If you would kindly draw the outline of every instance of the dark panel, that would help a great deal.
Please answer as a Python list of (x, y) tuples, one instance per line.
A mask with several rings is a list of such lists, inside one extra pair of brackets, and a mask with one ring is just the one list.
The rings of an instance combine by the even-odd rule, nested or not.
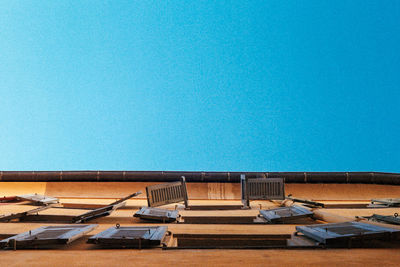
[(207, 249), (215, 248), (263, 248), (282, 247), (286, 247), (287, 241), (290, 237), (290, 235), (265, 235), (229, 234), (176, 234), (172, 235), (177, 239), (177, 248), (209, 248)]
[(347, 177), (346, 173), (340, 172), (334, 172), (330, 173), (324, 172), (314, 172), (310, 173), (306, 173), (306, 182), (311, 183), (346, 183), (347, 181)]
[(166, 172), (163, 172), (163, 178), (167, 181), (180, 181), (181, 177), (183, 176), (187, 179), (189, 179), (185, 177), (188, 176), (188, 177), (192, 176), (192, 174), (191, 172), (174, 172), (170, 171)]
[(2, 171), (1, 177), (1, 181), (36, 181), (36, 176), (34, 172), (32, 171)]
[(269, 178), (249, 179), (248, 180), (246, 176), (247, 182), (247, 195), (250, 200), (262, 200), (266, 199), (271, 200), (281, 200), (285, 199), (284, 190), (284, 178)]
[(124, 172), (116, 171), (102, 171), (98, 173), (99, 181), (124, 181)]
[(47, 171), (36, 172), (30, 171), (0, 171), (0, 181), (127, 181), (166, 182), (177, 181), (183, 176), (187, 177), (187, 182), (231, 182), (236, 183), (240, 182), (240, 175), (244, 174), (249, 178), (260, 178), (265, 177), (270, 178), (277, 177), (281, 177), (285, 178), (286, 183), (364, 183), (393, 184), (397, 185), (400, 184), (400, 174), (396, 173), (360, 172), (183, 172), (141, 171), (53, 171), (55, 172)]
[(287, 223), (293, 223), (297, 220), (312, 216), (313, 214), (314, 213), (302, 207), (298, 206), (291, 206), (289, 207), (284, 207), (267, 210), (260, 210), (260, 215), (261, 215), (269, 222), (274, 224)]
[(372, 184), (373, 182), (373, 173), (367, 172), (347, 172), (348, 176), (348, 182), (351, 183), (363, 183)]
[(117, 227), (112, 227), (96, 235), (89, 238), (87, 243), (97, 244), (105, 247), (116, 248), (130, 247), (139, 249), (149, 247), (159, 246), (167, 231), (167, 227), (162, 226), (148, 227), (123, 227), (115, 226)]
[(65, 181), (98, 181), (98, 172), (96, 171), (64, 171), (66, 172), (62, 172), (62, 180)]
[(36, 171), (35, 174), (36, 175), (35, 180), (40, 181), (44, 181), (42, 180), (49, 181), (62, 181), (62, 172), (58, 172), (40, 171)]
[(202, 182), (208, 182), (216, 180), (222, 180), (226, 181), (228, 178), (228, 173), (218, 172), (204, 172), (202, 176)]
[(164, 179), (163, 172), (149, 171), (126, 171), (125, 174), (125, 181), (136, 181), (141, 182), (139, 181), (158, 182), (165, 182), (166, 180)]
[(343, 223), (322, 224), (309, 226), (296, 226), (296, 230), (302, 233), (308, 237), (316, 240), (319, 242), (328, 246), (351, 246), (352, 242), (359, 241), (363, 242), (368, 239), (394, 240), (400, 238), (400, 230), (386, 227), (357, 222), (347, 222)]
[(267, 178), (281, 177), (285, 179), (285, 183), (304, 183), (305, 181), (305, 173), (303, 172), (267, 172), (266, 174)]
[(172, 222), (176, 221), (180, 213), (176, 210), (170, 210), (155, 208), (146, 207), (142, 207), (141, 209), (134, 214), (134, 217), (138, 217), (145, 220), (150, 220), (162, 222)]
[(14, 236), (8, 238), (0, 241), (0, 248), (34, 248), (42, 246), (46, 247), (50, 247), (56, 245), (67, 244), (73, 241), (96, 228), (98, 225), (64, 225), (60, 226), (44, 226), (21, 234)]
[(400, 183), (400, 175), (398, 174), (384, 173), (374, 172), (372, 176), (373, 182), (377, 184), (386, 184), (399, 185)]

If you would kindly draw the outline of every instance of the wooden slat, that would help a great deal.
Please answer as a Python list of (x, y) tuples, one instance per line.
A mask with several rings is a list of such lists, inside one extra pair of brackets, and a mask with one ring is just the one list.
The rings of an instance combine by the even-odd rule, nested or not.
[(284, 200), (285, 198), (284, 178), (248, 178), (244, 176), (246, 175), (241, 175), (241, 194), (242, 202), (245, 208), (250, 208), (250, 200)]
[(155, 207), (169, 204), (173, 203), (184, 202), (186, 207), (188, 207), (188, 200), (186, 184), (183, 178), (181, 181), (155, 185), (147, 186), (146, 189), (148, 204), (149, 207)]
[(250, 200), (260, 200), (264, 199), (275, 200), (281, 200), (285, 199), (284, 188), (284, 178), (259, 178), (257, 179), (248, 179), (247, 184), (248, 196)]

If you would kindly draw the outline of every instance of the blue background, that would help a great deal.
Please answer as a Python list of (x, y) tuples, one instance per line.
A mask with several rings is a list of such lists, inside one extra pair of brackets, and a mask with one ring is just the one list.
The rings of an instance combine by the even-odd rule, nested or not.
[(0, 1), (0, 170), (185, 170), (228, 171), (381, 171), (400, 172), (400, 1), (130, 1)]

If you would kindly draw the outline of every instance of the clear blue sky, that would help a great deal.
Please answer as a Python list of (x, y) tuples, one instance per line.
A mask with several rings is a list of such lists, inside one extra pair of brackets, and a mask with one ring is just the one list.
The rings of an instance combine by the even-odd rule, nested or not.
[(400, 1), (124, 1), (0, 1), (0, 170), (188, 170), (225, 171), (381, 171), (400, 172)]

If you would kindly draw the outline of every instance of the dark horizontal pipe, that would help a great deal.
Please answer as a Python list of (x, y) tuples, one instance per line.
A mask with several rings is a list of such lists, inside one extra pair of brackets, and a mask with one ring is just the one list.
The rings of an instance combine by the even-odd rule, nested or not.
[(236, 183), (240, 182), (240, 175), (243, 174), (250, 178), (259, 178), (264, 177), (268, 178), (279, 177), (285, 178), (285, 183), (353, 183), (376, 184), (400, 185), (400, 173), (364, 172), (197, 172), (175, 171), (0, 171), (0, 181), (5, 182), (59, 182), (63, 181), (74, 182), (97, 182), (95, 181), (106, 182), (110, 181), (117, 182), (166, 182), (178, 180), (181, 176), (185, 176), (187, 182), (229, 182)]

